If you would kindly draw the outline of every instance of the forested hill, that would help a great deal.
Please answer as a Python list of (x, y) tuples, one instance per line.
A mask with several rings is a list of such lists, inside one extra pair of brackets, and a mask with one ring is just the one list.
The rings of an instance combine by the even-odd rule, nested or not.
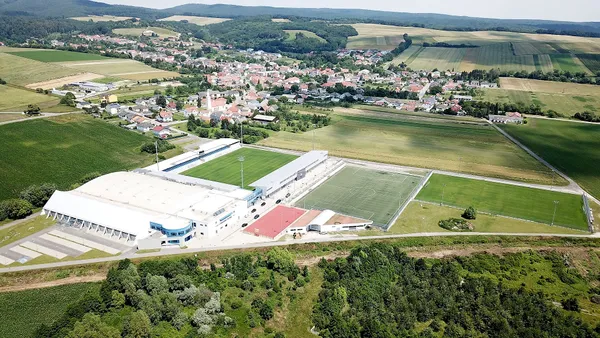
[(92, 15), (110, 15), (136, 17), (147, 19), (154, 19), (167, 16), (158, 10), (140, 7), (131, 6), (113, 5), (87, 0), (0, 0), (0, 15), (21, 15), (51, 17), (74, 17)]

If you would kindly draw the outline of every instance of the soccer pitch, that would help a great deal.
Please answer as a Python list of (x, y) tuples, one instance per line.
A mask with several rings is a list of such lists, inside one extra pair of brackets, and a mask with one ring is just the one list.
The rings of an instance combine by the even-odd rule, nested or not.
[(296, 207), (324, 210), (328, 209), (351, 216), (372, 220), (375, 225), (385, 226), (390, 222), (399, 208), (409, 197), (411, 193), (423, 178), (418, 176), (373, 170), (350, 166), (343, 169), (296, 203)]
[(434, 174), (417, 196), (416, 199), (428, 202), (441, 203), (452, 206), (463, 208), (474, 206), (478, 211), (548, 224), (552, 222), (556, 200), (556, 213), (553, 224), (586, 231), (588, 231), (587, 223), (583, 209), (582, 196), (564, 193), (471, 179)]
[(249, 188), (248, 185), (288, 163), (297, 158), (297, 156), (275, 152), (261, 150), (250, 148), (243, 148), (217, 158), (181, 173), (184, 175), (234, 185), (241, 186), (241, 165), (239, 159), (242, 155), (244, 158), (244, 188)]

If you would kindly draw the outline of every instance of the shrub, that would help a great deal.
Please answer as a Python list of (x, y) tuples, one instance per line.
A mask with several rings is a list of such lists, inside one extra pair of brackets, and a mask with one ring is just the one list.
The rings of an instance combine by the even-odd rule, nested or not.
[(578, 300), (574, 298), (571, 298), (561, 301), (564, 310), (578, 312), (580, 311), (580, 308)]
[(29, 202), (25, 200), (21, 199), (11, 199), (0, 202), (0, 221), (7, 218), (14, 219), (21, 219), (26, 217), (32, 214), (33, 205)]
[(40, 185), (33, 185), (27, 188), (20, 193), (20, 198), (27, 201), (36, 207), (42, 207), (50, 198), (56, 189), (56, 185), (48, 183), (44, 183)]
[(471, 206), (470, 206), (463, 212), (462, 217), (469, 220), (475, 220), (477, 215), (477, 212), (475, 208)]
[(144, 152), (154, 154), (157, 149), (159, 153), (162, 153), (171, 149), (175, 149), (175, 146), (165, 140), (159, 139), (155, 142), (157, 143), (151, 141), (151, 142), (144, 143), (141, 148), (141, 152)]
[(454, 231), (472, 231), (473, 227), (470, 223), (463, 219), (451, 218), (446, 220), (442, 220), (438, 223), (440, 227), (441, 227), (447, 230)]

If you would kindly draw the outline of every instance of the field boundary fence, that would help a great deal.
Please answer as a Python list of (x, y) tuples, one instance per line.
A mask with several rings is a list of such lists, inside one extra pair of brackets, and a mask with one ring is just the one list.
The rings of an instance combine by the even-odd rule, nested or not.
[(584, 212), (586, 216), (586, 219), (588, 224), (588, 228), (591, 233), (595, 233), (594, 226), (593, 227), (594, 221), (594, 217), (590, 207), (588, 199), (586, 194), (584, 192), (582, 195)]
[(390, 227), (394, 224), (410, 202), (412, 202), (417, 195), (422, 189), (429, 180), (433, 174), (433, 171), (430, 171), (427, 175), (420, 183), (417, 187), (414, 188), (410, 196), (409, 197), (398, 210), (387, 225), (383, 230), (388, 231)]

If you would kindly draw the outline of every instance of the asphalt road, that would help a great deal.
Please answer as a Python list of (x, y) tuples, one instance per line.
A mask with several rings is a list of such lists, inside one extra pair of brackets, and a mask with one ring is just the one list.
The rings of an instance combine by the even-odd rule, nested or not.
[[(70, 113), (41, 113), (37, 116), (29, 117), (22, 119), (8, 121), (0, 122), (0, 125), (4, 125), (12, 123), (15, 123), (37, 119), (46, 118), (50, 117), (63, 115), (68, 114), (72, 114)], [(0, 114), (21, 114), (24, 112), (0, 112)]]

